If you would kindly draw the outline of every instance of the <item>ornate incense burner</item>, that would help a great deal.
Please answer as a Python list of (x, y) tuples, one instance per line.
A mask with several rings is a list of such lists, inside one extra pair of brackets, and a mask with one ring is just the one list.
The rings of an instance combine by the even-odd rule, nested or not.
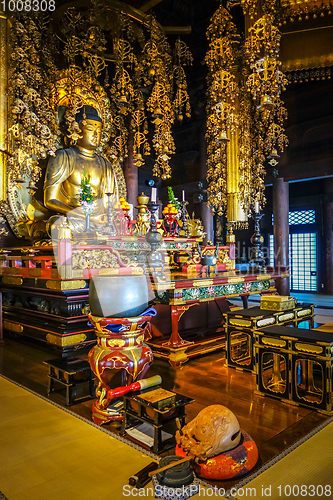
[(115, 370), (119, 370), (121, 375), (121, 385), (125, 386), (143, 378), (153, 358), (151, 350), (144, 342), (146, 330), (149, 326), (151, 316), (156, 314), (155, 309), (147, 309), (148, 303), (148, 290), (146, 277), (142, 275), (124, 275), (110, 276), (93, 276), (90, 281), (89, 300), (91, 312), (89, 316), (89, 322), (93, 325), (97, 339), (97, 345), (89, 352), (89, 363), (99, 382), (96, 392), (98, 399), (93, 406), (93, 419), (95, 423), (100, 424), (112, 420), (122, 420), (122, 415), (118, 412), (109, 412), (108, 408), (110, 401), (108, 394), (114, 383)]
[(217, 274), (217, 260), (219, 248), (219, 245), (216, 246), (214, 254), (203, 254), (202, 250), (199, 244), (198, 243), (197, 247), (200, 257), (200, 265), (201, 263), (200, 274), (202, 274), (203, 267), (206, 267), (206, 271), (209, 276), (210, 274), (210, 267), (214, 267), (215, 274)]
[(133, 233), (139, 236), (144, 236), (150, 228), (149, 214), (147, 210), (147, 205), (149, 201), (149, 197), (142, 193), (137, 198), (138, 205), (136, 208), (139, 210), (137, 216), (136, 222)]
[(94, 327), (97, 338), (97, 345), (89, 352), (89, 362), (92, 370), (96, 376), (99, 382), (96, 391), (96, 395), (98, 399), (93, 405), (93, 419), (95, 423), (102, 424), (111, 420), (121, 420), (123, 416), (118, 413), (109, 413), (107, 408), (110, 401), (107, 393), (111, 390), (112, 379), (114, 374), (114, 370), (120, 370), (122, 378), (122, 385), (128, 385), (135, 381), (143, 378), (153, 359), (152, 351), (144, 342), (145, 331), (149, 324), (151, 316), (147, 314), (143, 316), (124, 318), (109, 318), (97, 317), (89, 314), (89, 320)]

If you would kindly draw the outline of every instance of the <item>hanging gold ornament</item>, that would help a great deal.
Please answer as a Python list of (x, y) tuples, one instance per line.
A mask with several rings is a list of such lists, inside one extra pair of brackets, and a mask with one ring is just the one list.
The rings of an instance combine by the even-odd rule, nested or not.
[[(281, 34), (274, 22), (275, 4), (266, 2), (264, 10), (265, 14), (255, 22), (249, 30), (249, 36), (245, 44), (245, 55), (248, 65), (248, 73), (246, 77), (246, 86), (251, 95), (253, 100), (250, 114), (252, 123), (251, 142), (251, 157), (249, 161), (251, 172), (251, 183), (247, 198), (248, 207), (254, 210), (255, 201), (259, 201), (262, 208), (265, 204), (264, 185), (265, 168), (264, 163), (268, 156), (270, 166), (276, 166), (278, 157), (277, 146), (282, 152), (289, 141), (284, 132), (283, 123), (287, 114), (280, 96), (287, 83), (287, 79), (280, 69), (279, 53)], [(245, 145), (247, 138), (246, 133), (241, 140)], [(243, 156), (245, 152), (245, 146), (242, 151)]]
[(206, 133), (207, 145), (207, 158), (208, 204), (213, 214), (222, 215), (226, 209), (228, 201), (227, 176), (227, 156), (226, 147), (230, 140), (227, 131), (234, 133), (238, 126), (238, 119), (235, 107), (235, 103), (238, 93), (238, 88), (234, 72), (235, 60), (238, 47), (238, 38), (236, 29), (227, 10), (221, 4), (211, 19), (211, 23), (207, 31), (207, 37), (209, 41), (209, 48), (205, 57), (205, 61), (209, 69), (207, 80), (208, 87), (207, 92), (207, 129)]

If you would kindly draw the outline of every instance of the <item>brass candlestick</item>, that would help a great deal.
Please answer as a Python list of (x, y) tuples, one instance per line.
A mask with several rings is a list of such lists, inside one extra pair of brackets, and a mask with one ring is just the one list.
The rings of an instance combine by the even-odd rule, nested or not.
[(150, 198), (143, 193), (137, 197), (138, 206), (136, 207), (139, 211), (137, 215), (136, 222), (133, 233), (139, 236), (145, 236), (150, 227), (149, 215), (147, 211), (147, 205)]
[(267, 271), (266, 267), (266, 263), (263, 252), (261, 246), (264, 240), (261, 234), (260, 229), (260, 221), (264, 214), (256, 213), (254, 215), (255, 227), (255, 231), (250, 240), (250, 242), (255, 246), (251, 248), (250, 259), (250, 265), (254, 266), (258, 271), (263, 272)]
[(189, 231), (187, 221), (189, 218), (188, 212), (187, 211), (186, 206), (188, 202), (184, 200), (181, 203), (182, 207), (181, 212), (181, 219), (182, 224), (178, 231), (178, 236), (188, 238), (189, 236)]

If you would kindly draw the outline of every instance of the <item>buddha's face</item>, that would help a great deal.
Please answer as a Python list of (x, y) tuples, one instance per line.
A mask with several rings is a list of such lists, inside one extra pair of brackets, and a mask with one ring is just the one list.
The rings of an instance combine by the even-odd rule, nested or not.
[(85, 149), (89, 150), (93, 150), (97, 148), (100, 142), (102, 131), (102, 125), (100, 122), (93, 120), (87, 119), (82, 121), (79, 126), (81, 130), (81, 138), (77, 140), (77, 145)]

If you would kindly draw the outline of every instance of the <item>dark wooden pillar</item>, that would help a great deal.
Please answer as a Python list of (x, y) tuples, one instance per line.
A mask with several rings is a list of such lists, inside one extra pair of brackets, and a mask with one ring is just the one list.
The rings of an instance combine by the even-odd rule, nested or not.
[(126, 184), (127, 192), (127, 202), (133, 204), (134, 207), (137, 206), (138, 186), (138, 168), (134, 165), (133, 150), (133, 134), (130, 133), (128, 141), (128, 157), (124, 159), (123, 170)]
[[(289, 186), (288, 182), (284, 182), (283, 178), (275, 178), (273, 184), (273, 203), (274, 225), (274, 243), (275, 267), (278, 272), (282, 272), (288, 269), (289, 265), (289, 223), (288, 219), (289, 209)], [(277, 291), (281, 295), (289, 295), (290, 291), (289, 282), (289, 278), (280, 278), (276, 280)]]
[[(213, 217), (211, 211), (207, 206), (207, 196), (205, 196), (204, 201), (200, 205), (200, 218), (203, 224), (206, 235), (204, 239), (205, 242), (210, 241), (214, 242), (214, 238)], [(207, 145), (205, 137), (205, 125), (203, 122), (202, 130), (200, 136), (200, 179), (204, 186), (206, 185), (207, 165)]]
[(207, 206), (207, 202), (205, 201), (206, 202), (201, 202), (200, 207), (200, 219), (202, 220), (204, 228), (204, 232), (206, 233), (204, 240), (204, 242), (210, 241), (214, 243), (214, 236), (213, 221), (213, 217), (210, 210)]
[(328, 202), (324, 203), (324, 209), (323, 218), (324, 228), (323, 226), (324, 234), (324, 289), (325, 293), (329, 294), (333, 294), (333, 201)]

